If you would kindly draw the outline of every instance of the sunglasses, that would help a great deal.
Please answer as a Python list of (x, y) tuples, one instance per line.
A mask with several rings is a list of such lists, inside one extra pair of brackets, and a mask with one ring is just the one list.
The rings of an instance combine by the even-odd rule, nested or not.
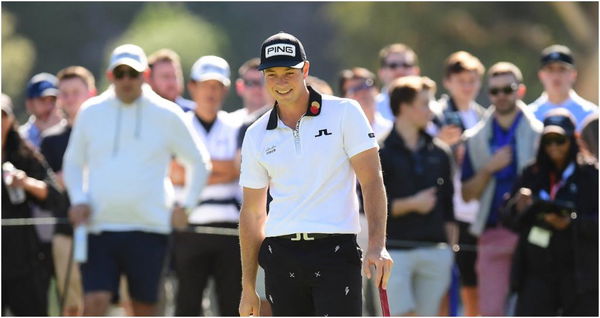
[(501, 92), (507, 95), (514, 93), (518, 88), (518, 84), (514, 83), (504, 87), (490, 87), (489, 89), (489, 93), (494, 96), (500, 93)]
[(113, 74), (115, 79), (121, 79), (127, 76), (132, 79), (136, 79), (140, 76), (140, 72), (137, 71), (131, 68), (117, 68), (113, 70)]
[(244, 86), (249, 87), (262, 87), (264, 84), (262, 80), (251, 80), (243, 79), (244, 85)]
[(389, 63), (384, 63), (384, 65), (383, 66), (391, 69), (404, 68), (409, 68), (414, 67), (414, 64), (405, 62), (393, 62)]
[(555, 144), (560, 146), (565, 144), (568, 140), (567, 136), (561, 135), (552, 135), (550, 136), (544, 137), (542, 140), (542, 144), (545, 146), (552, 145), (550, 144)]
[(347, 94), (353, 94), (359, 92), (359, 91), (369, 89), (373, 87), (374, 85), (374, 81), (371, 79), (367, 79), (360, 84), (353, 87), (348, 88), (347, 90)]

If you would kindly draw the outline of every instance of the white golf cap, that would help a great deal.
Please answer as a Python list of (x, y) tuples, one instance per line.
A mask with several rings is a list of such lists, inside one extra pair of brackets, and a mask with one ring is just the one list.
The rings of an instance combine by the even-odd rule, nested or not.
[(190, 77), (193, 80), (199, 82), (209, 80), (218, 80), (226, 86), (230, 86), (230, 69), (229, 65), (223, 58), (216, 56), (203, 56), (196, 61), (192, 67)]
[(146, 70), (148, 66), (147, 58), (142, 48), (136, 45), (130, 44), (124, 44), (114, 49), (111, 56), (109, 65), (108, 70), (111, 71), (115, 68), (120, 65), (126, 65), (131, 67), (138, 72), (142, 72)]

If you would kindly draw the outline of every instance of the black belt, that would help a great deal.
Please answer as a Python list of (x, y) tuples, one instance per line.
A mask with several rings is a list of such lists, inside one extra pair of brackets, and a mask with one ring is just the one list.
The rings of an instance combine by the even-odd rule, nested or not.
[(209, 199), (198, 202), (198, 206), (206, 204), (228, 205), (234, 205), (239, 210), (241, 209), (241, 205), (239, 201), (237, 199), (233, 198), (228, 198), (230, 199)]
[(321, 239), (335, 236), (350, 235), (356, 235), (354, 234), (340, 234), (320, 233), (294, 233), (296, 234), (292, 234), (273, 237), (276, 238), (281, 238), (290, 240), (295, 241), (309, 241), (317, 239)]

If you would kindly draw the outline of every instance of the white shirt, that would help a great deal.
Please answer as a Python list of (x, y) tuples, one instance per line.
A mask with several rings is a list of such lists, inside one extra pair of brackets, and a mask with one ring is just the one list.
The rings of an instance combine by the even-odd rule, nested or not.
[(277, 116), (277, 105), (248, 128), (242, 147), (242, 159), (240, 185), (247, 188), (260, 189), (268, 186), (273, 199), (267, 219), (265, 229), (266, 236), (277, 236), (298, 233), (356, 233), (360, 232), (358, 199), (356, 193), (356, 176), (350, 164), (350, 157), (369, 149), (378, 147), (375, 136), (364, 113), (356, 101), (319, 94), (309, 87), (310, 95), (307, 112), (299, 121), (296, 129), (288, 128)]
[(203, 144), (193, 135), (192, 128), (184, 122), (182, 110), (178, 106), (147, 89), (142, 89), (142, 95), (130, 105), (126, 105), (116, 97), (113, 90), (109, 89), (99, 96), (86, 100), (77, 116), (64, 158), (64, 178), (72, 204), (89, 204), (92, 210), (90, 231), (96, 233), (103, 231), (145, 231), (165, 234), (171, 232), (170, 219), (173, 202), (173, 187), (167, 176), (169, 163), (174, 154), (186, 167), (188, 184), (184, 204), (187, 208), (195, 206), (210, 169), (209, 155)]
[[(239, 123), (231, 118), (230, 115), (223, 111), (219, 111), (213, 125), (208, 133), (193, 111), (186, 113), (186, 119), (192, 126), (197, 135), (206, 146), (212, 160), (234, 160), (237, 152), (237, 138), (239, 127)], [(193, 224), (204, 224), (216, 222), (232, 222), (237, 223), (239, 220), (239, 210), (234, 204), (212, 203), (204, 203), (196, 206), (192, 211), (189, 217), (189, 222)], [(204, 188), (197, 202), (212, 200), (220, 201), (233, 199), (240, 203), (241, 193), (237, 180), (228, 183), (214, 184), (208, 185)]]

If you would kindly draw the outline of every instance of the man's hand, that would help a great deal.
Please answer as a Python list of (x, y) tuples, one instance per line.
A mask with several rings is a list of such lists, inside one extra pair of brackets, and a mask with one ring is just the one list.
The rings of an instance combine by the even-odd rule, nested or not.
[(431, 212), (436, 203), (437, 198), (436, 193), (436, 187), (430, 187), (419, 192), (413, 196), (413, 198), (415, 205), (415, 211), (421, 214), (427, 214)]
[(255, 289), (249, 288), (251, 289), (245, 288), (243, 289), (239, 308), (239, 312), (240, 316), (248, 316), (252, 315), (252, 316), (256, 317), (260, 315), (260, 299)]
[(437, 137), (438, 138), (446, 143), (447, 145), (452, 146), (459, 142), (461, 138), (462, 133), (462, 129), (459, 127), (455, 125), (446, 125), (441, 128)]
[(513, 153), (510, 145), (506, 145), (497, 150), (492, 157), (489, 162), (485, 165), (485, 169), (491, 174), (492, 174), (500, 170), (509, 165), (512, 161)]
[(184, 230), (188, 225), (188, 216), (186, 212), (185, 208), (184, 208), (180, 206), (175, 206), (173, 209), (172, 213), (171, 220), (172, 227), (176, 230)]
[(569, 225), (571, 221), (570, 217), (566, 216), (560, 216), (554, 213), (549, 213), (544, 216), (544, 221), (548, 223), (553, 227), (558, 230), (562, 230), (566, 229)]
[(387, 251), (384, 246), (384, 248), (368, 248), (366, 256), (363, 262), (363, 271), (367, 278), (371, 279), (372, 275), (371, 270), (371, 265), (374, 265), (376, 270), (375, 277), (375, 281), (378, 287), (382, 287), (383, 289), (387, 289), (387, 285), (391, 274), (391, 270), (393, 265), (393, 261), (391, 257)]
[(75, 226), (77, 226), (88, 222), (90, 216), (91, 210), (88, 204), (79, 204), (77, 205), (71, 206), (68, 213), (70, 222)]

